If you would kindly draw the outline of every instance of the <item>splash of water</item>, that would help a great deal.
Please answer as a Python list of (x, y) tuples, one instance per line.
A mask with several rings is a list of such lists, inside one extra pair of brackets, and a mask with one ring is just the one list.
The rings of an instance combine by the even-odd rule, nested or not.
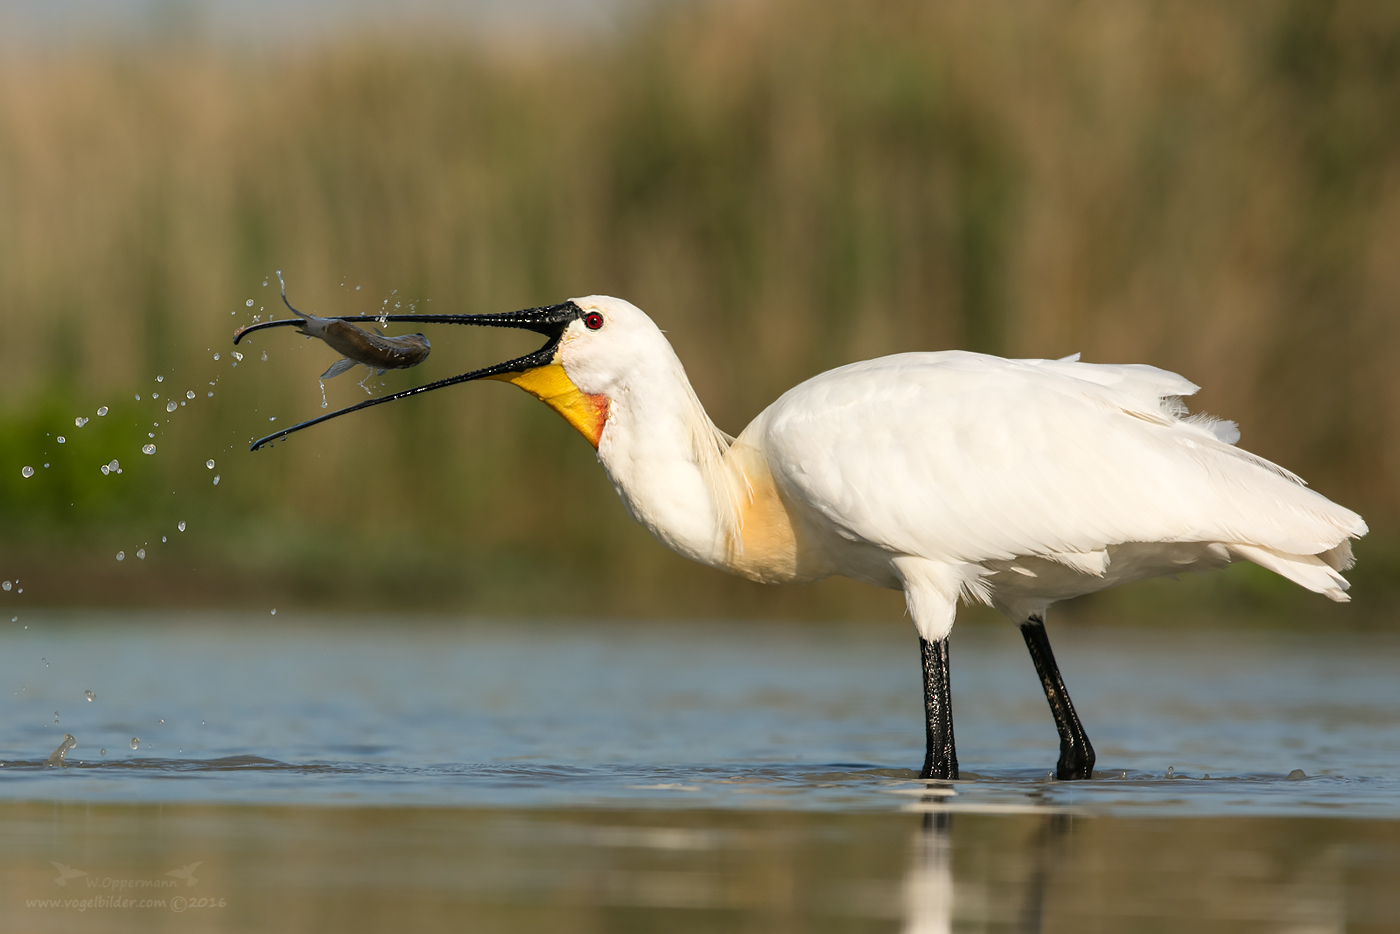
[(47, 765), (52, 766), (64, 766), (67, 753), (77, 745), (75, 738), (72, 734), (66, 734), (63, 740), (60, 744), (51, 754), (48, 759)]

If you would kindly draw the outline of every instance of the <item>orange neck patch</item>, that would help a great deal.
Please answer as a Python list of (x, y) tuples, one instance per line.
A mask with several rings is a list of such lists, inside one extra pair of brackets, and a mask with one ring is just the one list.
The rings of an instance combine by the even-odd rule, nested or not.
[(596, 448), (606, 423), (610, 402), (605, 396), (585, 393), (578, 389), (568, 377), (562, 365), (551, 363), (544, 366), (530, 369), (517, 373), (502, 374), (488, 378), (512, 383), (532, 394), (557, 412)]

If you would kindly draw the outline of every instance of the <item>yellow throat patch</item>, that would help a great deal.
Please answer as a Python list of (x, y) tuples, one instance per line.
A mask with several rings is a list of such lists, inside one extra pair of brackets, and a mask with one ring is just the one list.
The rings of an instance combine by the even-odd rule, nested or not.
[(532, 368), (521, 372), (496, 375), (487, 378), (508, 382), (518, 386), (551, 407), (586, 438), (596, 450), (607, 419), (609, 406), (607, 396), (583, 393), (570, 380), (561, 364), (554, 362), (544, 366)]

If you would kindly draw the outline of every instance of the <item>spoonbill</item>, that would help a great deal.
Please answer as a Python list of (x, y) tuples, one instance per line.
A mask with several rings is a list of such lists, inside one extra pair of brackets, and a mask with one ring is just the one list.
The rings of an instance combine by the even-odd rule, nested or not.
[[(516, 384), (554, 409), (591, 444), (627, 511), (665, 545), (703, 564), (765, 583), (803, 582), (838, 575), (903, 592), (921, 646), (926, 732), (922, 779), (958, 778), (949, 679), (949, 638), (959, 601), (989, 604), (1020, 625), (1061, 739), (1056, 774), (1062, 780), (1092, 778), (1095, 754), (1064, 685), (1044, 627), (1046, 609), (1058, 601), (1149, 577), (1221, 567), (1245, 559), (1336, 601), (1348, 600), (1342, 571), (1352, 564), (1351, 540), (1368, 532), (1362, 517), (1308, 489), (1297, 475), (1240, 448), (1235, 424), (1188, 413), (1181, 400), (1199, 388), (1179, 375), (1152, 366), (1091, 364), (1074, 358), (1017, 360), (960, 351), (898, 354), (839, 367), (797, 385), (760, 413), (736, 439), (720, 430), (706, 414), (668, 340), (645, 312), (620, 298), (593, 296), (502, 314), (362, 316), (343, 320), (392, 320), (526, 329), (547, 336), (544, 346), (526, 356), (365, 402), (284, 429), (252, 444), (252, 449), (347, 412), (467, 381), (490, 378)], [(295, 319), (252, 325), (234, 338), (262, 328), (299, 325)]]

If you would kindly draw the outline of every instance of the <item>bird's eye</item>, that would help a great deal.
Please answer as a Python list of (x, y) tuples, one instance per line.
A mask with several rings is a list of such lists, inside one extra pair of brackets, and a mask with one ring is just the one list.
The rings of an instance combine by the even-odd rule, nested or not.
[(584, 325), (591, 330), (598, 330), (603, 326), (604, 322), (603, 316), (596, 312), (589, 312), (583, 318)]

